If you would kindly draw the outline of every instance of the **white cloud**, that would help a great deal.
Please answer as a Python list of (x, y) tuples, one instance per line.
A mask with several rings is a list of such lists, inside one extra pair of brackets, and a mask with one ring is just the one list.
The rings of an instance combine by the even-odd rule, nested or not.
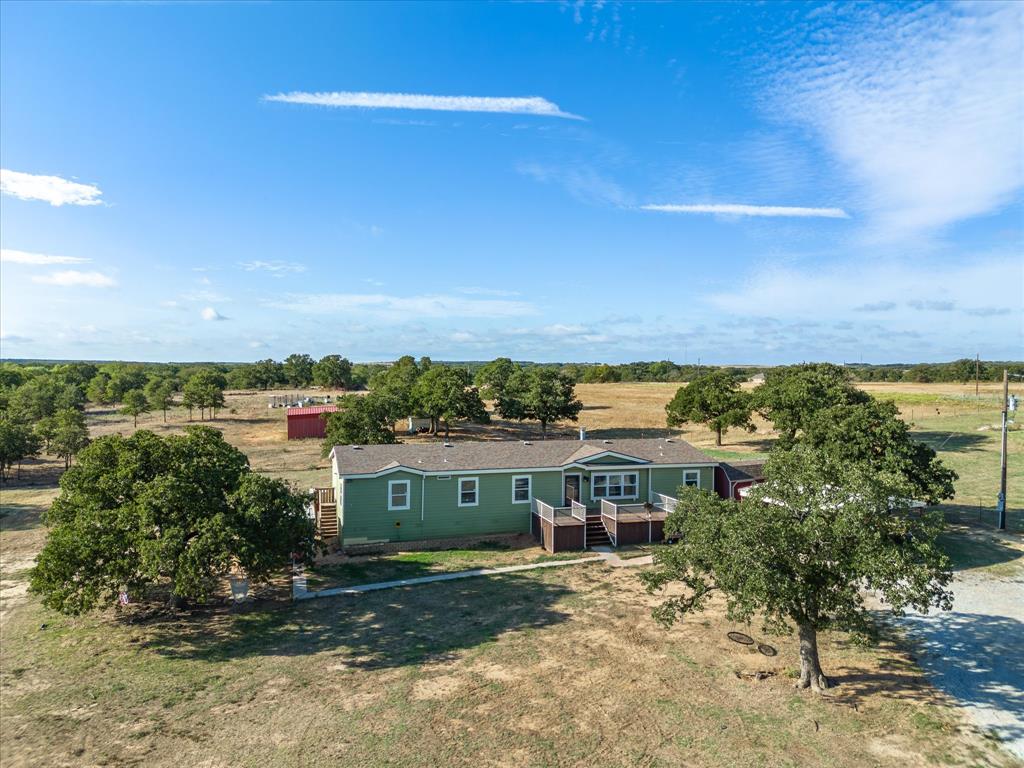
[(278, 277), (282, 277), (286, 274), (291, 273), (298, 273), (305, 272), (306, 268), (304, 265), (294, 262), (278, 260), (271, 260), (269, 261), (259, 260), (240, 262), (239, 266), (246, 271), (263, 271), (268, 272)]
[[(1024, 118), (1024, 90), (1021, 72), (1024, 3), (987, 3), (965, 4), (939, 3), (920, 6), (897, 4), (839, 5), (807, 23), (807, 28), (787, 31), (780, 48), (769, 53), (772, 68), (767, 109), (787, 123), (809, 126), (859, 189), (857, 207), (869, 215), (871, 239), (892, 241), (928, 235), (958, 221), (995, 211), (1012, 202), (1024, 181), (1024, 148), (1020, 133)], [(794, 38), (803, 41), (795, 50), (788, 47)]]
[[(1003, 313), (998, 308), (1012, 307), (1018, 318), (1024, 314), (1024, 301), (1020, 289), (1024, 279), (1024, 266), (1017, 255), (964, 256), (956, 262), (942, 263), (933, 260), (905, 263), (866, 261), (809, 269), (792, 266), (767, 266), (752, 273), (734, 289), (711, 295), (708, 300), (713, 307), (734, 316), (814, 319), (823, 321), (854, 320), (858, 322), (882, 322), (893, 328), (911, 328), (939, 336), (949, 332), (958, 333), (969, 326), (976, 330)], [(979, 314), (975, 308), (996, 308), (993, 312)]]
[(0, 262), (7, 263), (14, 263), (30, 265), (46, 265), (86, 263), (91, 260), (87, 258), (43, 254), (11, 249), (0, 249)]
[(674, 213), (686, 213), (709, 214), (732, 216), (776, 217), (812, 217), (848, 219), (850, 215), (840, 208), (826, 207), (770, 206), (738, 204), (650, 204), (641, 206), (643, 210)]
[(400, 93), (349, 92), (296, 92), (263, 96), (264, 101), (346, 108), (401, 109), (459, 112), (503, 113), (522, 114), (583, 120), (582, 117), (564, 112), (555, 104), (541, 97), (500, 97), (446, 96)]
[(112, 277), (96, 271), (86, 272), (75, 270), (66, 270), (39, 276), (32, 277), (33, 282), (56, 285), (65, 287), (78, 286), (101, 288), (113, 287), (118, 284)]
[(7, 169), (0, 169), (0, 192), (24, 200), (38, 200), (46, 202), (52, 206), (73, 205), (98, 205), (102, 203), (101, 196), (102, 192), (97, 186), (71, 181), (57, 176), (39, 175), (14, 171)]
[(228, 319), (222, 315), (214, 308), (209, 306), (202, 309), (200, 313), (201, 318), (206, 321), (222, 321)]
[(590, 166), (582, 163), (553, 166), (532, 162), (520, 164), (516, 169), (520, 174), (528, 176), (542, 183), (554, 183), (561, 186), (576, 199), (589, 204), (606, 205), (624, 207), (632, 204), (632, 196), (615, 181), (603, 175)]
[(533, 315), (537, 313), (536, 307), (526, 302), (503, 299), (475, 299), (460, 295), (451, 296), (436, 294), (405, 297), (381, 294), (289, 294), (282, 298), (268, 301), (268, 306), (304, 314), (324, 315), (333, 314), (351, 314), (395, 321), (406, 321), (421, 318), (448, 318), (452, 317), (501, 318)]

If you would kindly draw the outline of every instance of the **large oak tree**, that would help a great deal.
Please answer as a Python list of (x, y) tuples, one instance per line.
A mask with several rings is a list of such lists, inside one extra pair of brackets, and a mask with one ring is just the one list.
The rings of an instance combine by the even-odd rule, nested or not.
[(245, 455), (226, 442), (212, 427), (188, 427), (185, 434), (163, 437), (143, 429), (126, 438), (116, 434), (98, 438), (80, 454), (78, 463), (60, 478), (61, 493), (47, 512), (48, 538), (31, 576), (31, 587), (48, 606), (71, 615), (115, 602), (123, 589), (136, 599), (162, 587), (172, 607), (184, 600), (206, 601), (215, 593), (218, 583), (237, 563), (253, 581), (265, 580), (271, 573), (286, 566), (292, 554), (311, 555), (314, 529), (305, 511), (305, 498), (282, 482), (252, 473)]
[(783, 634), (796, 630), (799, 638), (800, 672), (798, 686), (821, 690), (831, 685), (819, 660), (818, 632), (835, 629), (868, 636), (873, 628), (865, 600), (867, 591), (873, 592), (897, 615), (907, 609), (950, 608), (952, 596), (947, 586), (951, 578), (949, 560), (934, 543), (943, 526), (941, 513), (913, 513), (909, 508), (908, 485), (895, 476), (880, 475), (863, 464), (844, 462), (822, 451), (802, 446), (774, 453), (766, 466), (767, 481), (740, 504), (708, 492), (682, 488), (678, 505), (666, 522), (666, 534), (680, 539), (655, 555), (655, 568), (641, 576), (652, 593), (672, 582), (683, 582), (685, 594), (669, 598), (654, 610), (655, 617), (668, 625), (683, 615), (703, 610), (714, 595), (722, 595), (729, 619), (744, 623), (760, 616), (766, 631)]
[(737, 379), (724, 369), (712, 369), (680, 388), (672, 400), (666, 406), (668, 427), (676, 427), (688, 422), (704, 423), (716, 433), (716, 445), (721, 446), (723, 434), (731, 427), (740, 427), (752, 432), (750, 395), (741, 390)]
[(496, 408), (503, 418), (521, 420), (530, 419), (540, 421), (542, 435), (546, 437), (548, 423), (562, 419), (576, 421), (583, 405), (575, 396), (575, 383), (571, 377), (554, 369), (536, 366), (515, 371), (509, 378)]

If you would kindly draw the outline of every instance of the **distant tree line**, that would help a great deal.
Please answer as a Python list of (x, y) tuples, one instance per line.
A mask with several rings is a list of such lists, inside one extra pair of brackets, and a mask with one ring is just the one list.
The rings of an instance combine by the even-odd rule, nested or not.
[(576, 420), (583, 404), (575, 397), (575, 378), (552, 366), (522, 366), (505, 357), (475, 367), (475, 375), (467, 368), (454, 364), (436, 364), (425, 356), (418, 361), (411, 356), (404, 356), (391, 365), (383, 367), (370, 378), (368, 395), (348, 395), (338, 400), (338, 412), (328, 415), (324, 453), (328, 453), (333, 445), (387, 443), (397, 442), (395, 423), (410, 417), (429, 420), (429, 433), (436, 434), (443, 428), (446, 440), (452, 424), (458, 422), (487, 423), (490, 418), (484, 400), (494, 401), (494, 412), (504, 419), (537, 421), (545, 437), (549, 423), (564, 419)]

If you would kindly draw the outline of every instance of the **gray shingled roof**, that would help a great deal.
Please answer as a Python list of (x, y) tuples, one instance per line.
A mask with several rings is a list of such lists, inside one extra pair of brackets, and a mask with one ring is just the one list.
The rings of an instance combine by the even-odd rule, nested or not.
[(519, 441), (457, 441), (446, 447), (442, 442), (358, 446), (335, 446), (334, 451), (339, 473), (345, 475), (374, 473), (400, 466), (426, 472), (547, 467), (559, 467), (609, 451), (647, 461), (653, 464), (713, 464), (717, 461), (680, 439), (654, 439), (586, 440), (543, 440), (530, 443)]
[(759, 459), (755, 460), (732, 461), (727, 463), (723, 462), (721, 466), (725, 473), (727, 478), (732, 482), (746, 481), (753, 480), (758, 481), (764, 479), (764, 475), (763, 470), (766, 460)]

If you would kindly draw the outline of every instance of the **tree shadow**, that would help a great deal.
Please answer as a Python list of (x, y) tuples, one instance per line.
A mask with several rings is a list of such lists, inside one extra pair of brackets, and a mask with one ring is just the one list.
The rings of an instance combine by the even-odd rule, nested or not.
[(7, 532), (22, 531), (37, 528), (41, 525), (41, 517), (44, 510), (39, 505), (5, 502), (0, 507), (0, 530)]
[(997, 710), (1003, 713), (997, 723), (989, 725), (989, 729), (1003, 741), (1024, 740), (1024, 623), (1011, 617), (954, 611), (926, 615), (910, 615), (901, 620), (917, 650), (919, 663), (935, 686), (969, 708), (977, 707)]
[(942, 431), (914, 431), (910, 434), (915, 440), (922, 442), (937, 451), (948, 452), (964, 452), (976, 450), (981, 450), (983, 445), (990, 440), (990, 436), (982, 434)]
[(958, 571), (976, 568), (982, 568), (1012, 562), (1024, 558), (1024, 552), (1007, 544), (992, 536), (981, 533), (968, 532), (965, 527), (959, 527), (941, 535), (938, 540), (939, 545), (952, 561), (954, 570)]
[[(829, 678), (838, 685), (831, 693), (830, 701), (856, 709), (867, 700), (878, 697), (940, 704), (943, 693), (969, 708), (975, 707), (998, 710), (1003, 713), (999, 723), (988, 727), (1000, 739), (1010, 741), (1024, 738), (1024, 623), (1010, 617), (954, 612), (940, 612), (924, 616), (913, 615), (901, 618), (879, 613), (877, 624), (880, 641), (875, 645), (887, 653), (881, 659), (877, 670), (866, 671), (861, 668), (837, 667)], [(909, 640), (914, 653), (904, 652)]]
[[(997, 524), (998, 513), (994, 507), (983, 507), (974, 505), (962, 504), (944, 503), (935, 507), (943, 513), (947, 522), (966, 526), (977, 531), (992, 531)], [(1024, 532), (1024, 508), (1007, 506), (1006, 515), (1007, 531)]]
[(492, 641), (508, 631), (538, 629), (565, 621), (570, 616), (555, 605), (573, 592), (565, 586), (521, 575), (507, 575), (447, 582), (305, 601), (279, 610), (234, 614), (226, 612), (202, 612), (152, 625), (147, 647), (166, 657), (218, 663), (234, 659), (263, 656), (296, 656), (326, 653), (347, 669), (393, 668), (452, 658), (459, 651)]
[(0, 490), (11, 490), (46, 487), (56, 488), (65, 469), (63, 460), (45, 457), (25, 459), (20, 465), (16, 465), (10, 470), (11, 476), (0, 485)]

